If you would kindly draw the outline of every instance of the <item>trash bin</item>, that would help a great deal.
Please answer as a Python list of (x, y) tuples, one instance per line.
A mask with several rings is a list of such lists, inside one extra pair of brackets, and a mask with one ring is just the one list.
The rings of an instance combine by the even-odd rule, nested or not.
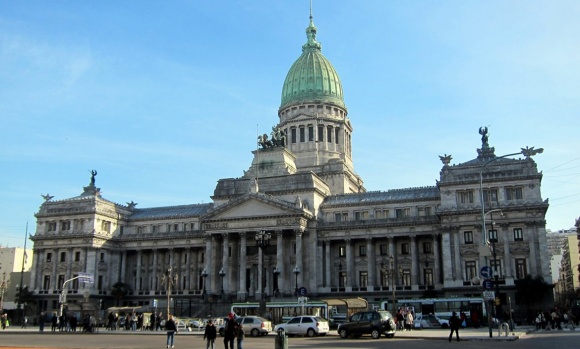
[(288, 337), (283, 329), (282, 329), (278, 331), (275, 340), (275, 349), (287, 349), (288, 347)]

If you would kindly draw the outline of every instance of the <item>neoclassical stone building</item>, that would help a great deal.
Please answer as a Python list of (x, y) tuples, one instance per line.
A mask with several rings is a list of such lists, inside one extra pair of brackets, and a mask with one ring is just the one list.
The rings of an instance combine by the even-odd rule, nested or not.
[[(66, 285), (71, 303), (87, 291), (91, 298), (113, 303), (111, 288), (117, 282), (127, 283), (133, 290), (122, 300), (126, 304), (151, 305), (153, 299), (163, 300), (162, 276), (170, 266), (177, 278), (173, 298), (179, 304), (202, 301), (202, 293), (212, 295), (223, 293), (228, 300), (253, 300), (276, 295), (292, 295), (297, 287), (305, 287), (310, 297), (364, 297), (371, 302), (389, 299), (394, 286), (399, 298), (420, 297), (425, 294), (444, 296), (481, 296), (481, 287), (472, 283), (483, 265), (495, 265), (500, 273), (502, 295), (514, 297), (514, 280), (529, 274), (550, 280), (549, 261), (546, 257), (545, 215), (549, 205), (541, 196), (541, 174), (530, 156), (519, 159), (498, 157), (488, 143), (487, 128), (480, 129), (481, 145), (474, 159), (451, 166), (451, 155), (440, 156), (443, 163), (439, 181), (429, 186), (368, 192), (354, 168), (351, 137), (353, 129), (344, 101), (341, 81), (332, 64), (322, 55), (311, 16), (302, 53), (289, 70), (283, 85), (277, 124), (272, 133), (273, 143), (261, 137), (262, 148), (254, 151), (253, 162), (240, 178), (219, 179), (210, 203), (139, 209), (135, 203), (119, 204), (105, 199), (95, 184), (96, 171), (80, 196), (66, 199), (55, 199), (47, 195), (37, 214), (31, 287), (36, 292), (41, 310), (55, 310), (63, 283), (82, 272), (94, 275), (94, 284), (84, 286), (74, 281)], [(261, 249), (254, 238), (262, 231), (271, 237), (269, 245)], [(491, 260), (488, 243), (491, 239), (497, 257)], [(482, 215), (486, 218), (488, 235), (483, 234)], [(388, 277), (393, 269), (397, 277)], [(486, 204), (482, 211), (482, 196)]]

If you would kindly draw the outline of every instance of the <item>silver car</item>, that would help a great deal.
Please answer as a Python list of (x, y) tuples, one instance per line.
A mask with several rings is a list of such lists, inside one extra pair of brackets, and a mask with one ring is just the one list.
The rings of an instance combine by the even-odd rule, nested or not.
[(329, 324), (327, 320), (317, 316), (297, 316), (292, 318), (287, 322), (276, 325), (274, 329), (276, 331), (284, 330), (287, 334), (292, 335), (298, 335), (311, 337), (316, 336), (322, 336), (326, 335), (329, 331)]

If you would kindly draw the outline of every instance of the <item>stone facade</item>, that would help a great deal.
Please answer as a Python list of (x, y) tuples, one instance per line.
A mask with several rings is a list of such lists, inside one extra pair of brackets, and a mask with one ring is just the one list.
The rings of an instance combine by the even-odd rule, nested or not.
[[(416, 298), (424, 296), (481, 296), (481, 286), (474, 284), (482, 266), (493, 264), (499, 273), (503, 300), (508, 296), (515, 300), (514, 280), (529, 274), (550, 278), (544, 217), (549, 204), (541, 198), (541, 174), (532, 158), (512, 159), (496, 156), (485, 134), (475, 159), (456, 165), (450, 165), (451, 156), (443, 156), (439, 181), (430, 186), (367, 192), (360, 177), (355, 171), (351, 151), (352, 125), (342, 101), (342, 91), (326, 96), (323, 86), (312, 99), (307, 96), (292, 97), (297, 85), (287, 85), (293, 79), (324, 80), (324, 74), (296, 67), (305, 60), (302, 56), (290, 70), (277, 126), (286, 132), (286, 146), (255, 150), (253, 162), (241, 178), (220, 179), (212, 196), (213, 203), (138, 209), (135, 203), (119, 204), (106, 200), (95, 185), (96, 171), (80, 196), (62, 200), (46, 197), (37, 214), (31, 287), (37, 295), (42, 311), (55, 309), (63, 282), (83, 272), (94, 275), (94, 284), (67, 283), (70, 300), (88, 291), (92, 297), (112, 303), (111, 287), (118, 282), (128, 284), (132, 290), (123, 300), (124, 304), (149, 305), (166, 294), (162, 276), (170, 268), (177, 277), (173, 295), (177, 302), (202, 302), (204, 295), (223, 294), (226, 300), (253, 300), (276, 295), (291, 296), (298, 287), (305, 287), (310, 297), (363, 297), (374, 303), (389, 299), (394, 287), (398, 298)], [(312, 19), (308, 28), (308, 54), (325, 61), (316, 42)], [(260, 231), (271, 235), (269, 246), (260, 249), (255, 238)], [(396, 271), (396, 278), (388, 277), (389, 271)], [(489, 252), (494, 247), (495, 259)], [(331, 79), (339, 79), (335, 71)]]

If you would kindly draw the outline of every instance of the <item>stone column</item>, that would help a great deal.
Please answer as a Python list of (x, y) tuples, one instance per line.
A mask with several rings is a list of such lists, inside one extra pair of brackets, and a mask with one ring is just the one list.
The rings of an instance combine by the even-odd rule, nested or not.
[(303, 285), (304, 275), (303, 261), (302, 240), (302, 235), (305, 233), (299, 229), (296, 233), (296, 265), (300, 270), (301, 271), (299, 275), (298, 276), (298, 283), (299, 285)]
[(186, 256), (187, 260), (186, 267), (186, 283), (183, 287), (189, 291), (190, 291), (195, 288), (192, 285), (191, 274), (192, 268), (196, 268), (197, 261), (192, 260), (192, 249), (193, 248), (189, 247), (184, 252)]
[(142, 290), (141, 277), (141, 271), (142, 255), (142, 251), (140, 248), (137, 252), (136, 271), (136, 291), (140, 291)]
[(434, 285), (441, 283), (440, 274), (440, 270), (441, 270), (440, 266), (441, 260), (440, 262), (439, 241), (439, 234), (434, 234), (433, 236), (432, 234), (433, 248), (434, 265), (433, 272), (433, 281)]
[(281, 294), (285, 293), (286, 287), (286, 265), (287, 263), (285, 258), (284, 249), (284, 235), (282, 230), (276, 230), (276, 236), (277, 240), (276, 241), (277, 256), (276, 266), (280, 272), (278, 276), (278, 287)]
[(36, 289), (37, 282), (39, 275), (37, 274), (43, 274), (36, 271), (40, 270), (39, 266), (41, 255), (41, 253), (37, 250), (33, 249), (32, 262), (30, 273), (30, 278), (29, 282), (31, 291), (35, 291)]
[(238, 267), (239, 269), (239, 279), (238, 296), (238, 300), (243, 301), (247, 299), (246, 280), (247, 257), (246, 253), (247, 245), (247, 233), (243, 231), (240, 235), (240, 259), (239, 257), (240, 262)]
[(353, 280), (354, 278), (354, 254), (352, 241), (349, 237), (348, 239), (345, 239), (346, 245), (346, 274), (347, 278), (346, 279), (347, 281), (345, 286), (348, 288), (352, 288), (355, 284)]
[(505, 279), (513, 277), (512, 273), (511, 262), (511, 255), (509, 247), (510, 234), (509, 233), (509, 224), (501, 224), (502, 236), (504, 248), (504, 277)]
[(58, 284), (57, 272), (58, 256), (58, 249), (54, 248), (53, 251), (52, 265), (53, 267), (51, 279), (52, 281), (52, 289), (54, 290), (58, 290), (60, 286)]
[[(67, 254), (67, 259), (66, 261), (67, 265), (66, 269), (65, 280), (68, 280), (72, 278), (71, 272), (72, 270), (73, 253), (73, 249), (68, 247), (66, 252)], [(72, 286), (73, 282), (71, 282), (67, 285), (68, 287), (68, 289), (72, 289)]]
[(535, 222), (527, 222), (525, 223), (527, 231), (525, 235), (529, 238), (530, 260), (530, 270), (529, 274), (534, 275), (544, 275), (538, 272), (536, 256), (536, 245), (535, 238), (536, 234), (535, 227)]
[(373, 243), (372, 239), (369, 232), (366, 238), (367, 248), (367, 266), (368, 272), (367, 291), (373, 291), (375, 283), (376, 277), (376, 262), (374, 254)]
[(463, 281), (462, 268), (461, 263), (460, 246), (459, 231), (457, 228), (453, 228), (451, 232), (453, 236), (454, 246), (453, 245), (454, 250), (454, 254), (453, 258), (454, 264), (454, 271), (453, 275), (455, 280), (458, 280)]
[(322, 286), (326, 287), (333, 286), (332, 279), (332, 275), (334, 268), (334, 266), (331, 261), (332, 261), (331, 251), (330, 240), (325, 240), (324, 242), (325, 254), (324, 252), (325, 258), (325, 284)]
[[(229, 269), (228, 263), (229, 259), (228, 260), (229, 244), (229, 234), (227, 233), (223, 233), (222, 236), (223, 240), (222, 253), (222, 267), (226, 274), (223, 278), (223, 285), (224, 293), (227, 294), (229, 293), (229, 278), (230, 278), (232, 274), (230, 270)], [(220, 287), (221, 289), (221, 284)]]
[(443, 270), (444, 282), (445, 286), (451, 286), (454, 278), (451, 251), (451, 237), (449, 231), (444, 231), (442, 234), (442, 246), (443, 266)]
[(159, 252), (158, 249), (153, 249), (153, 264), (151, 286), (151, 291), (157, 291), (158, 289), (158, 256)]
[(127, 262), (126, 264), (127, 258), (127, 251), (125, 250), (122, 251), (121, 260), (121, 271), (120, 269), (121, 275), (121, 281), (125, 283), (128, 283), (126, 279), (126, 270)]
[(419, 263), (418, 258), (419, 254), (418, 253), (417, 245), (416, 236), (412, 235), (414, 236), (410, 236), (410, 241), (411, 263), (411, 287), (416, 288), (419, 283), (418, 276)]

